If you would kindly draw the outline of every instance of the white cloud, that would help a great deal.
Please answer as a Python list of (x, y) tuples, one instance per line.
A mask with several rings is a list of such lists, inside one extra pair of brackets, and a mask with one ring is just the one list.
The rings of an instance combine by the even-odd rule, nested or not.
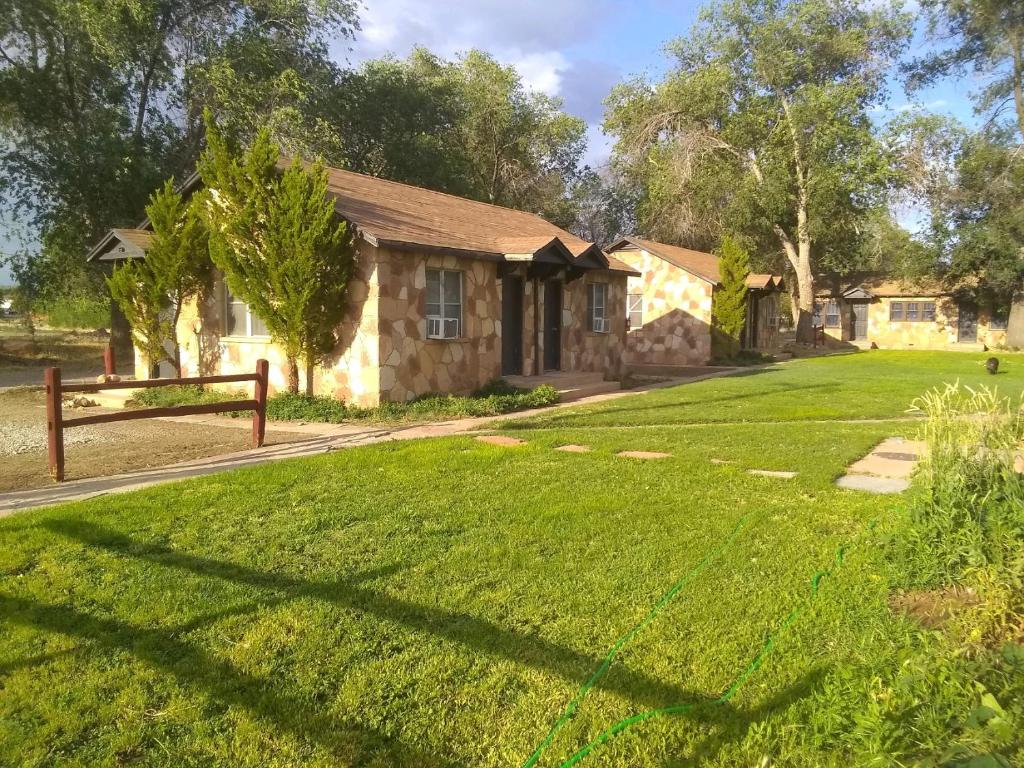
[(553, 96), (561, 94), (562, 74), (570, 66), (568, 61), (564, 55), (556, 51), (523, 54), (519, 57), (505, 62), (513, 65), (522, 77), (523, 81), (527, 88)]

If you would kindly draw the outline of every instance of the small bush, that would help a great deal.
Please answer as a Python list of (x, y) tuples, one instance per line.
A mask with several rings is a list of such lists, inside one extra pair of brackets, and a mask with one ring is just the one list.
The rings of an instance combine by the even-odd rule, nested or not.
[(425, 420), (502, 415), (514, 411), (551, 405), (559, 401), (558, 391), (547, 384), (532, 390), (522, 390), (511, 387), (503, 382), (493, 382), (470, 397), (436, 394), (429, 394), (407, 403), (383, 403), (373, 408), (359, 408), (327, 396), (307, 396), (302, 394), (278, 393), (268, 399), (268, 417), (272, 420), (298, 420), (312, 422), (336, 423), (349, 420), (390, 421)]
[(50, 301), (41, 308), (41, 312), (46, 318), (47, 325), (57, 328), (93, 330), (110, 327), (111, 311), (110, 302), (88, 297), (80, 297)]
[(484, 398), (493, 395), (511, 395), (529, 391), (512, 385), (502, 378), (496, 378), (474, 391), (471, 396), (475, 398)]
[(338, 423), (351, 418), (351, 410), (343, 401), (327, 396), (318, 395), (310, 396), (298, 393), (280, 392), (267, 399), (267, 418), (273, 420), (288, 420), (330, 423)]
[(140, 407), (169, 407), (183, 405), (194, 405), (246, 399), (251, 395), (239, 390), (230, 390), (210, 389), (195, 385), (158, 387), (139, 390), (131, 398), (129, 405)]

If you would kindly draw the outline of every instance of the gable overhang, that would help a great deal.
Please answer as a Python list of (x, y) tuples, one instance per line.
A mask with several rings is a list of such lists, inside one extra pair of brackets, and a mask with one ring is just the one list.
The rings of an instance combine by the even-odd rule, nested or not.
[(858, 285), (847, 289), (840, 294), (841, 298), (848, 300), (862, 300), (869, 301), (874, 299), (875, 295), (862, 286)]
[(625, 236), (610, 246), (607, 251), (613, 254), (618, 251), (627, 250), (637, 250), (649, 253), (667, 263), (692, 275), (714, 286), (718, 286), (720, 280), (688, 265), (682, 264), (677, 260), (651, 247), (650, 243), (642, 242), (630, 236)]
[(91, 251), (86, 255), (86, 262), (116, 262), (145, 258), (151, 233), (141, 229), (128, 230), (115, 228), (109, 231)]

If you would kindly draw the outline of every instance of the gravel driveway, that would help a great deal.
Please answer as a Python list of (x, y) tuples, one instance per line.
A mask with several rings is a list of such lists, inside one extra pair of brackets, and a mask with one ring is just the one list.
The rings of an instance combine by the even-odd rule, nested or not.
[[(71, 479), (99, 476), (166, 465), (182, 461), (237, 451), (250, 447), (249, 429), (156, 420), (139, 420), (128, 422), (75, 427), (65, 431), (66, 478)], [(0, 391), (0, 492), (40, 487), (50, 484), (47, 463), (45, 402), (42, 390), (21, 388)], [(274, 431), (267, 436), (267, 445), (289, 442), (302, 436)], [(106, 412), (111, 409), (90, 408), (65, 410), (65, 417)]]

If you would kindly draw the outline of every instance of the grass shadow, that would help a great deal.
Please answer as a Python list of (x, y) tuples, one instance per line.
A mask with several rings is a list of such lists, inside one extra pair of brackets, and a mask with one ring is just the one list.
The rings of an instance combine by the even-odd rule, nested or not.
[[(334, 581), (312, 581), (281, 574), (267, 573), (241, 565), (198, 556), (136, 541), (118, 532), (80, 520), (56, 520), (43, 523), (49, 530), (93, 547), (198, 575), (272, 591), (271, 599), (315, 598), (347, 609), (356, 610), (419, 632), (430, 634), (487, 655), (502, 658), (558, 676), (572, 684), (578, 684), (602, 662), (600, 658), (566, 647), (537, 636), (519, 633), (473, 615), (436, 607), (429, 607), (360, 586), (349, 579)], [(689, 694), (685, 689), (637, 671), (624, 670), (622, 674), (603, 680), (599, 686), (624, 696), (646, 707), (655, 707), (683, 699)]]

